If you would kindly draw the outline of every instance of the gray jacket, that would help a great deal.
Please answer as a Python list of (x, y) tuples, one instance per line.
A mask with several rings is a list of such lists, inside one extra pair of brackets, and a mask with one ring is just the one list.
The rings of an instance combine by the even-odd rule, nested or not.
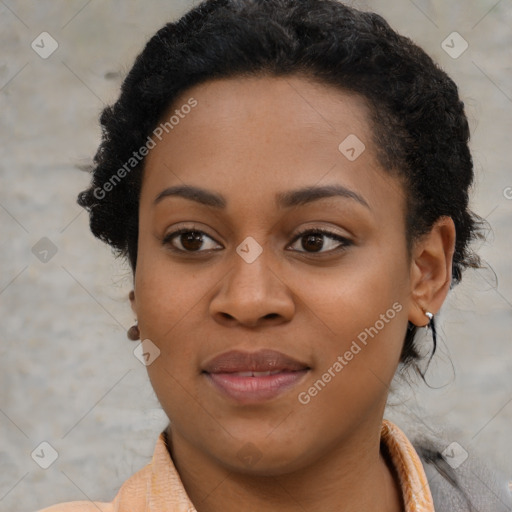
[(432, 495), (436, 512), (512, 512), (512, 496), (507, 478), (492, 470), (477, 457), (467, 452), (459, 445), (432, 434), (415, 432), (406, 434), (416, 450), (423, 464)]

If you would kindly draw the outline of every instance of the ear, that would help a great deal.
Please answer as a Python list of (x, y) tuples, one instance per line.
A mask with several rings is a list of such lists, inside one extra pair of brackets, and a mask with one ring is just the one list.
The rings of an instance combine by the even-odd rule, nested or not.
[(412, 299), (408, 318), (410, 322), (417, 326), (425, 326), (430, 322), (425, 314), (425, 310), (435, 314), (441, 307), (450, 288), (452, 277), (452, 266), (455, 243), (456, 232), (454, 223), (451, 217), (442, 216), (433, 226), (430, 232), (419, 239), (414, 245), (412, 252), (411, 275), (411, 295)]
[(133, 289), (129, 294), (129, 297), (131, 308), (137, 318), (137, 311), (135, 293)]

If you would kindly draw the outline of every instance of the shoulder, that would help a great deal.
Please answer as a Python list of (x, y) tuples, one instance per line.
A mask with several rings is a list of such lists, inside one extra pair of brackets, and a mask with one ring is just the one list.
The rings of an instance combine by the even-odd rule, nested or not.
[(116, 512), (120, 510), (128, 510), (135, 512), (146, 510), (146, 492), (151, 472), (151, 462), (131, 476), (123, 483), (113, 501), (109, 502), (85, 501), (76, 501), (57, 504), (37, 511), (38, 512)]
[(472, 511), (477, 510), (481, 512), (512, 512), (512, 494), (509, 487), (509, 478), (497, 471), (492, 469), (484, 459), (473, 449), (461, 445), (442, 436), (428, 432), (416, 431), (409, 437), (420, 458), (427, 476), (435, 507), (436, 512)]
[(84, 501), (79, 501), (57, 504), (36, 512), (142, 512), (148, 510), (148, 506), (152, 506), (154, 510), (194, 510), (193, 506), (188, 497), (167, 449), (165, 432), (162, 432), (157, 440), (151, 462), (130, 477), (122, 485), (111, 503)]

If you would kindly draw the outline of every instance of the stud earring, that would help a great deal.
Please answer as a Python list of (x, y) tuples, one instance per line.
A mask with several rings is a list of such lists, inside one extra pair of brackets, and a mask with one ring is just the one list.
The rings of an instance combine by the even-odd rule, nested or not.
[(127, 336), (130, 340), (135, 341), (139, 339), (140, 339), (140, 333), (137, 323), (129, 328), (127, 332)]
[(430, 328), (432, 332), (433, 344), (433, 350), (429, 361), (429, 363), (432, 358), (436, 350), (437, 344), (437, 337), (436, 328), (434, 320), (434, 314), (428, 311), (424, 311), (425, 316), (429, 318), (429, 323), (424, 328), (428, 330)]

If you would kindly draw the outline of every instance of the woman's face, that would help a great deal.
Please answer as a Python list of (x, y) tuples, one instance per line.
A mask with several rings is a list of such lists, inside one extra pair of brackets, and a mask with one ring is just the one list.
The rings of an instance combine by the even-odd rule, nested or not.
[[(412, 305), (410, 267), (406, 249), (404, 192), (399, 181), (379, 167), (366, 108), (360, 97), (295, 76), (226, 79), (207, 82), (186, 91), (174, 104), (164, 121), (175, 115), (146, 158), (140, 202), (138, 255), (133, 306), (137, 316), (142, 340), (149, 339), (161, 352), (147, 367), (153, 388), (172, 425), (173, 444), (232, 470), (280, 474), (305, 467), (373, 430), (377, 436), (390, 384), (398, 363)], [(173, 187), (191, 187), (186, 194)], [(182, 228), (189, 233), (171, 236)]]

